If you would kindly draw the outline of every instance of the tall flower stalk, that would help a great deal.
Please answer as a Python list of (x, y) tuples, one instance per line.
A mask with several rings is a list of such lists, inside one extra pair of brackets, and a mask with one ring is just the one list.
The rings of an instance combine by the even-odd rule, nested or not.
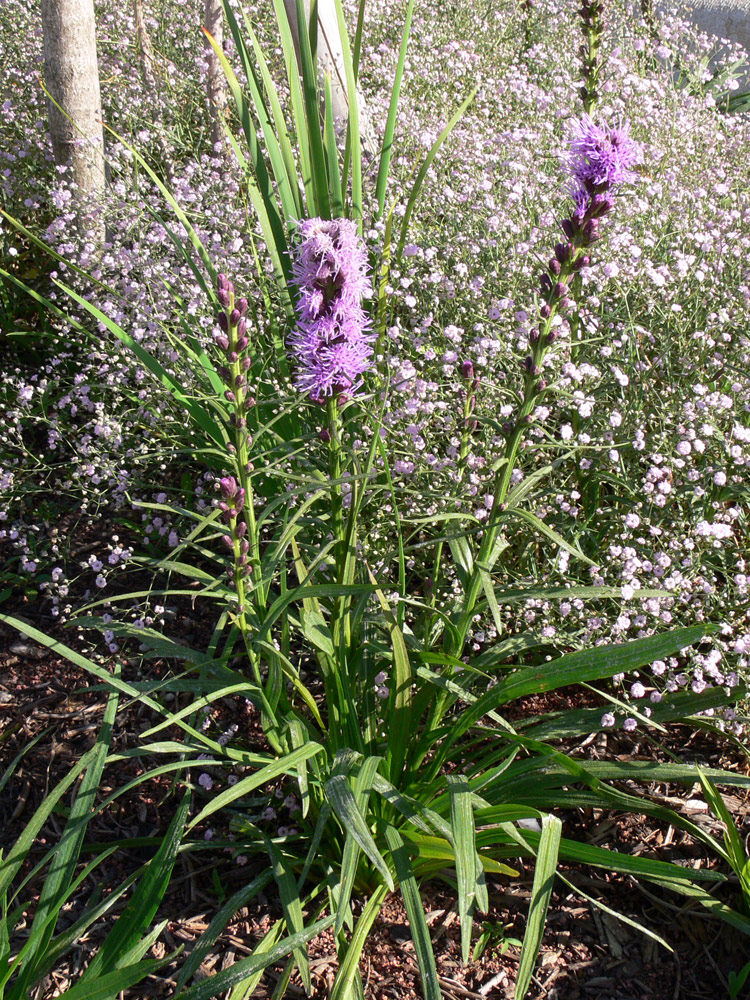
[(604, 27), (604, 0), (581, 0), (579, 15), (583, 29), (584, 41), (579, 50), (583, 83), (580, 90), (584, 113), (589, 115), (594, 109), (599, 97), (599, 85), (600, 65), (599, 50)]
[(234, 474), (220, 479), (221, 494), (220, 511), (228, 532), (222, 538), (231, 558), (227, 573), (236, 593), (235, 619), (244, 641), (257, 683), (261, 683), (259, 664), (249, 640), (246, 612), (252, 599), (250, 582), (254, 578), (261, 587), (261, 576), (251, 474), (253, 467), (250, 458), (251, 436), (248, 430), (247, 414), (255, 406), (255, 400), (248, 388), (247, 376), (252, 364), (246, 316), (248, 303), (244, 298), (235, 298), (234, 284), (221, 273), (217, 280), (217, 296), (221, 309), (216, 319), (220, 328), (214, 339), (224, 355), (225, 363), (218, 369), (225, 386), (224, 396), (230, 407), (229, 423), (232, 440), (229, 449)]
[(546, 358), (558, 338), (559, 317), (571, 311), (575, 305), (572, 289), (580, 289), (579, 275), (590, 263), (590, 249), (600, 237), (605, 218), (614, 207), (614, 192), (622, 184), (636, 178), (632, 168), (641, 160), (640, 146), (631, 139), (628, 123), (617, 127), (596, 124), (587, 114), (572, 126), (568, 163), (573, 210), (561, 223), (564, 240), (557, 244), (539, 283), (539, 323), (529, 334), (528, 352), (522, 361), (523, 387), (516, 417), (502, 424), (506, 440), (505, 452), (497, 473), (488, 528), (484, 536), (469, 580), (459, 625), (451, 652), (460, 655), (482, 585), (482, 573), (494, 564), (493, 554), (499, 533), (499, 519), (511, 485), (516, 460), (526, 429), (534, 422), (534, 412), (547, 388), (547, 382), (543, 375)]

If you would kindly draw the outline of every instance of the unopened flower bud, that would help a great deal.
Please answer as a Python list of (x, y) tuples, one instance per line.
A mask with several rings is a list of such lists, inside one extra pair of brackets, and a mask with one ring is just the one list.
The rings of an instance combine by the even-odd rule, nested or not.
[(330, 432), (327, 428), (323, 428), (318, 432), (318, 436), (321, 442), (325, 443), (329, 443), (331, 440), (331, 436)]
[(548, 304), (544, 303), (540, 309), (540, 314), (543, 319), (548, 319), (551, 314), (551, 309)]
[(214, 342), (224, 351), (228, 350), (229, 344), (229, 340), (225, 333), (214, 334)]
[(226, 499), (231, 499), (237, 494), (238, 488), (238, 482), (231, 476), (220, 478), (220, 487), (222, 495)]
[(248, 306), (248, 300), (244, 297), (237, 300), (235, 304), (236, 308), (239, 312), (241, 317), (246, 314)]
[(577, 227), (574, 226), (571, 219), (564, 219), (561, 223), (561, 227), (565, 235), (569, 240), (573, 240), (574, 236), (575, 236)]
[(561, 273), (561, 265), (555, 256), (549, 260), (548, 267), (549, 271), (552, 275), (557, 276)]
[(467, 359), (462, 362), (461, 368), (462, 376), (467, 380), (472, 378), (474, 374), (474, 367), (472, 361)]
[(225, 312), (220, 312), (217, 317), (217, 321), (222, 331), (227, 332), (229, 327), (227, 317)]
[(599, 222), (595, 219), (588, 219), (583, 226), (583, 235), (588, 242), (595, 242), (599, 237)]

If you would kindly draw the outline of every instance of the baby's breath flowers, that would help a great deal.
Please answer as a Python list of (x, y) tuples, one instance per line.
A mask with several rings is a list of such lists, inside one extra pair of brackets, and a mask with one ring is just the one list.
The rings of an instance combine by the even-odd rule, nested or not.
[(321, 403), (331, 397), (354, 394), (362, 384), (362, 375), (371, 367), (374, 335), (369, 330), (369, 320), (362, 307), (362, 300), (369, 287), (366, 251), (353, 222), (347, 219), (327, 220), (312, 217), (299, 223), (299, 241), (294, 252), (293, 273), (299, 296), (297, 303), (299, 322), (288, 342), (297, 364), (296, 385), (314, 401)]

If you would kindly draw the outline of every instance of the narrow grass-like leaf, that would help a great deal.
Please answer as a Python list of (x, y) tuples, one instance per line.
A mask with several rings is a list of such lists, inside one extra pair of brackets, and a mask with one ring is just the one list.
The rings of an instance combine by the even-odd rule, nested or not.
[[(248, 1000), (254, 993), (260, 983), (265, 970), (261, 968), (234, 985), (227, 1000)], [(254, 950), (253, 955), (259, 955), (276, 946), (285, 927), (284, 919), (280, 919), (275, 922), (271, 929), (264, 937)]]
[(462, 959), (465, 964), (469, 961), (471, 937), (473, 921), (472, 911), (475, 898), (475, 884), (477, 863), (474, 820), (468, 783), (463, 776), (446, 775), (450, 797), (451, 825), (452, 837), (455, 853), (455, 861), (458, 889), (458, 911), (461, 928)]
[(326, 784), (326, 794), (346, 831), (350, 833), (381, 874), (387, 886), (392, 892), (394, 888), (392, 876), (373, 838), (368, 825), (361, 813), (345, 775), (341, 774), (332, 776)]
[(707, 802), (715, 817), (723, 824), (725, 829), (724, 838), (727, 850), (726, 858), (742, 882), (743, 880), (743, 873), (747, 859), (743, 842), (739, 834), (734, 820), (719, 792), (699, 766), (698, 772), (701, 785)]
[[(287, 223), (298, 218), (299, 207), (296, 188), (296, 171), (290, 176), (287, 168), (288, 162), (284, 156), (276, 123), (272, 121), (263, 94), (263, 86), (250, 59), (243, 35), (240, 31), (232, 8), (229, 3), (225, 3), (224, 8), (232, 35), (240, 58), (250, 91), (255, 113), (263, 134), (267, 154), (277, 186), (278, 195), (284, 218)], [(223, 50), (204, 28), (204, 32), (218, 57), (226, 76), (229, 64), (224, 55)]]
[(255, 949), (254, 953), (215, 975), (203, 980), (189, 989), (178, 994), (174, 1000), (211, 1000), (220, 993), (284, 958), (297, 948), (301, 947), (331, 926), (334, 920), (334, 916), (328, 916), (307, 927), (304, 931), (286, 938), (271, 948), (263, 948), (263, 942)]
[[(360, 236), (362, 231), (362, 215), (363, 209), (360, 122), (356, 80), (346, 21), (341, 0), (334, 0), (335, 4), (344, 64), (349, 112), (348, 127), (348, 144), (351, 155), (351, 215), (356, 220)], [(348, 162), (344, 163), (344, 170), (348, 169)]]
[(377, 218), (381, 217), (384, 211), (386, 187), (392, 154), (392, 150), (401, 88), (406, 58), (414, 4), (414, 0), (408, 0), (399, 53), (384, 134), (378, 169), (376, 184)]
[(112, 729), (117, 712), (118, 694), (112, 693), (108, 700), (92, 759), (85, 771), (67, 820), (65, 828), (53, 854), (49, 871), (41, 891), (28, 937), (22, 950), (21, 970), (14, 986), (20, 997), (24, 995), (36, 980), (38, 967), (43, 960), (53, 934), (58, 915), (70, 892), (80, 851), (88, 824), (92, 814), (112, 736)]
[(520, 518), (530, 524), (539, 534), (544, 535), (575, 558), (591, 566), (596, 565), (593, 561), (542, 520), (534, 514), (519, 507), (505, 513), (503, 519), (515, 516)]
[(95, 318), (128, 347), (142, 365), (164, 386), (175, 400), (189, 415), (195, 425), (199, 428), (222, 449), (227, 443), (226, 432), (213, 418), (205, 408), (185, 394), (178, 379), (169, 373), (153, 355), (147, 351), (114, 321), (94, 305), (58, 279), (54, 279), (54, 284), (82, 306)]
[(566, 655), (542, 665), (518, 670), (479, 698), (461, 717), (453, 731), (450, 739), (451, 745), (489, 710), (531, 694), (537, 694), (574, 684), (610, 677), (617, 673), (635, 670), (658, 659), (666, 658), (698, 641), (712, 630), (711, 626), (704, 625), (678, 629), (662, 634), (615, 645), (600, 646)]
[(307, 120), (312, 178), (315, 195), (315, 215), (328, 220), (331, 216), (330, 203), (325, 166), (325, 157), (319, 110), (317, 73), (312, 51), (309, 25), (304, 0), (296, 0), (296, 7), (302, 86)]
[[(285, 166), (296, 208), (295, 219), (302, 218), (305, 213), (299, 189), (299, 178), (293, 150), (278, 94), (260, 43), (247, 15), (243, 9), (244, 25), (251, 42), (273, 118), (274, 127)], [(236, 20), (230, 4), (225, 0), (224, 6), (230, 25), (236, 25)], [(236, 35), (240, 35), (238, 27)]]
[[(396, 263), (401, 258), (408, 234), (413, 211), (423, 183), (432, 164), (438, 152), (474, 98), (478, 88), (474, 88), (445, 126), (428, 153), (413, 184), (402, 221), (398, 245), (395, 255)], [(336, 2), (340, 5), (340, 0)]]
[(190, 803), (190, 794), (186, 792), (175, 814), (156, 854), (147, 866), (124, 910), (89, 964), (80, 981), (93, 985), (103, 975), (116, 968), (124, 953), (134, 946), (148, 928), (168, 886), (184, 831)]
[(425, 1000), (441, 1000), (442, 996), (430, 933), (416, 879), (413, 872), (410, 858), (403, 841), (397, 830), (390, 825), (386, 828), (385, 835), (393, 861), (409, 921), (410, 929), (421, 974), (421, 985)]
[(412, 738), (412, 691), (413, 677), (409, 655), (403, 633), (391, 612), (389, 604), (368, 566), (368, 573), (383, 614), (390, 639), (393, 658), (393, 674), (391, 678), (389, 698), (389, 717), (391, 721), (391, 729), (389, 735), (387, 760), (389, 778), (397, 786), (403, 769), (408, 745)]
[[(350, 899), (355, 879), (360, 847), (353, 833), (348, 830), (343, 852), (337, 904), (338, 910), (335, 932), (337, 935), (342, 930), (344, 922), (350, 917)], [(358, 808), (363, 816), (367, 816), (367, 808), (376, 773), (382, 757), (369, 757), (361, 764), (355, 779), (354, 790), (354, 799)]]
[(333, 985), (330, 996), (330, 1000), (350, 1000), (361, 954), (368, 935), (379, 912), (387, 891), (386, 885), (380, 885), (374, 891), (367, 901), (358, 921), (353, 935)]
[(73, 986), (64, 993), (65, 1000), (117, 1000), (123, 991), (137, 984), (169, 962), (174, 956), (170, 955), (160, 959), (151, 959), (121, 968), (117, 968), (96, 978), (93, 982), (83, 977)]
[[(279, 891), (279, 896), (287, 925), (293, 936), (304, 932), (304, 923), (300, 895), (296, 880), (286, 860), (281, 855), (276, 847), (268, 838), (264, 836), (264, 842), (271, 861), (274, 878)], [(301, 945), (292, 951), (304, 986), (308, 995), (311, 993), (311, 978), (309, 960), (305, 946)]]
[(673, 953), (673, 949), (666, 940), (654, 931), (631, 918), (611, 908), (601, 901), (589, 895), (578, 886), (569, 880), (558, 871), (556, 876), (577, 895), (587, 899), (592, 905), (623, 923), (631, 927), (660, 944), (666, 950)]
[(189, 830), (200, 824), (211, 815), (237, 800), (256, 788), (271, 781), (282, 774), (294, 774), (299, 762), (306, 760), (318, 754), (324, 749), (322, 745), (317, 743), (309, 743), (277, 760), (273, 761), (254, 774), (247, 776), (214, 797), (202, 809), (190, 822), (188, 826)]
[(44, 799), (5, 858), (0, 863), (0, 893), (5, 893), (13, 881), (24, 861), (40, 830), (53, 811), (57, 803), (82, 772), (90, 765), (97, 751), (96, 745), (79, 759), (67, 774)]
[(324, 125), (325, 149), (329, 188), (331, 197), (331, 209), (333, 218), (339, 218), (343, 216), (344, 206), (337, 145), (334, 127), (330, 73), (327, 73), (325, 79), (325, 104)]
[(529, 912), (522, 948), (514, 995), (515, 1000), (522, 1000), (526, 995), (540, 949), (556, 872), (561, 834), (561, 821), (556, 817), (548, 814), (543, 820), (536, 861)]
[(293, 38), (288, 17), (283, 0), (272, 0), (280, 35), (289, 86), (297, 149), (299, 153), (303, 184), (306, 197), (306, 214), (313, 217), (316, 213), (315, 196), (312, 178), (312, 166), (310, 158), (310, 140), (303, 95), (300, 83), (299, 67)]

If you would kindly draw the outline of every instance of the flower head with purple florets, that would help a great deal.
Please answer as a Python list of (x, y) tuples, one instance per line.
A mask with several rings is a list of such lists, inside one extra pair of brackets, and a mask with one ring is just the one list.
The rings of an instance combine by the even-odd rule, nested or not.
[(641, 159), (641, 147), (630, 136), (630, 125), (626, 122), (617, 127), (596, 124), (588, 114), (572, 123), (569, 167), (575, 183), (590, 193), (608, 189), (636, 178), (632, 169)]
[(299, 315), (298, 325), (289, 339), (289, 347), (297, 363), (296, 386), (314, 401), (321, 402), (327, 397), (344, 394), (351, 396), (362, 385), (362, 375), (371, 367), (374, 335), (369, 331), (369, 320), (360, 304), (369, 287), (366, 253), (353, 222), (346, 219), (325, 220), (315, 217), (299, 223), (299, 240), (293, 255), (293, 276), (299, 295), (296, 308)]

